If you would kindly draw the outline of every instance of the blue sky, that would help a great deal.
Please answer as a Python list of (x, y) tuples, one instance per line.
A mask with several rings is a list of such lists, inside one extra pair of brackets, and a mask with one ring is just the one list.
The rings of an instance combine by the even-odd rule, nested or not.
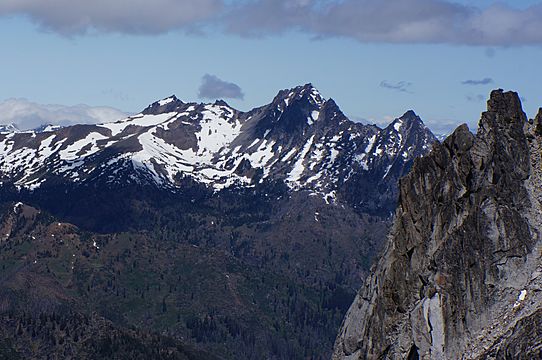
[[(51, 0), (46, 10), (39, 5), (40, 0), (25, 0), (23, 6), (0, 4), (0, 42), (2, 49), (0, 60), (0, 102), (12, 98), (24, 98), (39, 104), (110, 106), (128, 112), (137, 112), (153, 101), (174, 94), (184, 101), (207, 101), (200, 90), (203, 76), (227, 83), (208, 95), (215, 98), (234, 85), (240, 91), (224, 92), (227, 102), (243, 111), (268, 103), (279, 90), (311, 82), (327, 97), (332, 97), (350, 118), (383, 124), (411, 109), (415, 110), (435, 132), (446, 132), (464, 121), (474, 128), (490, 90), (498, 87), (518, 91), (523, 98), (526, 113), (531, 118), (542, 104), (540, 60), (542, 56), (542, 25), (538, 25), (542, 9), (539, 1), (501, 1), (499, 6), (488, 0), (474, 2), (427, 0), (278, 0), (225, 1), (217, 0), (156, 0), (151, 10), (139, 0), (133, 0), (133, 12), (126, 14), (126, 7), (108, 8), (107, 2), (96, 0), (98, 9), (86, 4), (77, 9), (77, 0)], [(115, 11), (122, 11), (121, 15), (112, 17)], [(388, 31), (399, 23), (397, 31)], [(120, 3), (131, 4), (126, 0), (116, 0)]]

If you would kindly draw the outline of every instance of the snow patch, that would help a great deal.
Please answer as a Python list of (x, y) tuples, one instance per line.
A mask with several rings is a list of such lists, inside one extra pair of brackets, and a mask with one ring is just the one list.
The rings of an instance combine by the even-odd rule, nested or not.
[(74, 160), (82, 158), (80, 154), (81, 150), (91, 144), (91, 148), (84, 153), (85, 156), (89, 156), (99, 151), (100, 147), (97, 145), (97, 141), (107, 139), (107, 137), (99, 133), (94, 132), (89, 134), (84, 138), (74, 142), (73, 144), (69, 145), (64, 149), (59, 152), (60, 159), (65, 160)]
[(113, 137), (121, 133), (129, 126), (134, 126), (145, 127), (156, 126), (169, 120), (173, 118), (176, 118), (178, 114), (174, 112), (169, 112), (171, 113), (167, 113), (156, 115), (146, 115), (140, 114), (112, 123), (101, 124), (98, 126), (111, 130)]
[(18, 202), (14, 205), (13, 210), (14, 211), (12, 212), (17, 213), (17, 211), (18, 211), (20, 207), (24, 205), (22, 202)]
[(305, 170), (304, 162), (306, 157), (312, 146), (315, 136), (313, 135), (306, 143), (303, 148), (301, 152), (298, 156), (296, 161), (287, 179), (287, 182), (299, 184), (299, 180)]
[(294, 155), (297, 151), (297, 148), (293, 147), (281, 160), (282, 162), (286, 162), (290, 160)]
[(333, 148), (331, 149), (330, 150), (330, 158), (329, 165), (331, 168), (335, 162), (339, 154), (339, 151), (334, 148)]
[(309, 126), (310, 125), (314, 124), (314, 122), (318, 120), (319, 116), (319, 112), (317, 111), (312, 111), (310, 117), (307, 118), (307, 122)]
[(159, 106), (163, 106), (168, 104), (174, 101), (174, 98), (173, 97), (169, 97), (165, 99), (159, 101)]
[(519, 293), (518, 298), (515, 303), (513, 307), (516, 308), (520, 306), (525, 299), (527, 295), (527, 290), (521, 290), (520, 295)]
[(367, 153), (369, 153), (372, 149), (375, 143), (376, 139), (376, 137), (378, 136), (374, 135), (373, 136), (369, 138), (368, 143), (366, 147), (364, 152)]
[(336, 198), (336, 191), (332, 191), (328, 193), (323, 195), (323, 198), (327, 205), (335, 203), (337, 199)]
[(402, 120), (397, 120), (393, 126), (396, 131), (399, 132), (400, 132), (400, 130), (403, 124)]

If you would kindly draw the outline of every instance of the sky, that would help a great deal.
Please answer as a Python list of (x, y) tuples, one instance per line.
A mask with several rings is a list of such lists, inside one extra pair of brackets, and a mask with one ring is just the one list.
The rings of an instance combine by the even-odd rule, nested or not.
[(542, 103), (542, 72), (539, 65), (542, 53), (542, 1), (367, 0), (47, 0), (0, 0), (0, 124), (15, 122), (21, 129), (48, 123), (102, 122), (140, 111), (153, 102), (173, 94), (183, 101), (209, 102), (221, 98), (240, 110), (247, 110), (270, 102), (279, 90), (311, 82), (327, 98), (333, 98), (350, 119), (382, 126), (412, 108), (435, 133), (448, 133), (458, 124), (467, 123), (474, 131), (490, 91), (496, 88), (518, 91), (528, 116), (533, 118)]

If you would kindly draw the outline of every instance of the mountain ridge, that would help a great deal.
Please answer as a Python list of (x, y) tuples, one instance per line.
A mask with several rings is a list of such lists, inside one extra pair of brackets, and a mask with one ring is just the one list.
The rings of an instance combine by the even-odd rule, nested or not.
[[(81, 183), (100, 176), (110, 176), (113, 183), (122, 179), (110, 174), (127, 173), (126, 182), (146, 182), (171, 189), (178, 188), (180, 179), (185, 176), (218, 190), (234, 186), (249, 187), (267, 180), (282, 180), (293, 190), (309, 190), (330, 201), (346, 186), (354, 173), (367, 171), (365, 177), (376, 176), (381, 177), (380, 186), (389, 187), (404, 171), (404, 164), (425, 153), (436, 139), (420, 118), (410, 111), (384, 129), (371, 125), (364, 125), (350, 121), (332, 99), (326, 100), (310, 83), (287, 90), (281, 90), (271, 103), (243, 113), (220, 101), (210, 104), (184, 103), (173, 95), (153, 103), (140, 113), (112, 123), (70, 126), (57, 129), (45, 128), (38, 132), (28, 131), (0, 135), (0, 181), (12, 184), (19, 189), (36, 190), (48, 181), (50, 175), (71, 183)], [(398, 163), (397, 170), (389, 163)], [(416, 138), (409, 139), (411, 131)], [(401, 129), (402, 122), (409, 125)]]

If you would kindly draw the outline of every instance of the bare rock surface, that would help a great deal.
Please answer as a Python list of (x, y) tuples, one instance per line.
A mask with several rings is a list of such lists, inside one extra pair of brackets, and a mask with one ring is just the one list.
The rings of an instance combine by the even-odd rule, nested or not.
[(346, 316), (336, 342), (333, 359), (530, 359), (542, 356), (542, 239), (542, 182), (540, 114), (532, 121), (527, 121), (517, 93), (496, 90), (491, 93), (487, 110), (482, 115), (476, 136), (465, 125), (461, 126), (441, 144), (436, 144), (429, 156), (416, 160), (412, 170), (400, 183), (400, 199), (395, 221), (382, 257), (361, 289)]

